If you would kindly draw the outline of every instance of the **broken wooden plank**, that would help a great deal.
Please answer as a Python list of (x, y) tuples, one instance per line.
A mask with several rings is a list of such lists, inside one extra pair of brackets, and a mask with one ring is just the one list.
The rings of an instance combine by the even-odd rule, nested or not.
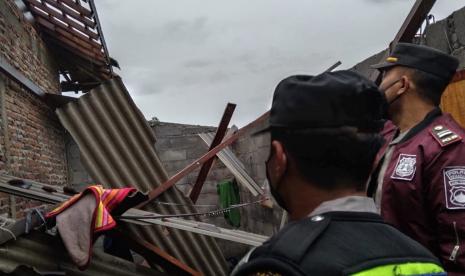
[[(218, 126), (215, 136), (210, 144), (209, 151), (218, 145), (223, 139), (226, 133), (230, 121), (234, 111), (237, 105), (230, 103), (228, 103), (226, 107), (221, 120)], [(203, 164), (201, 168), (193, 188), (191, 191), (189, 196), (193, 203), (196, 203), (202, 189), (204, 183), (213, 164), (215, 159), (211, 158)]]
[(126, 242), (129, 247), (136, 252), (144, 257), (151, 266), (158, 265), (171, 275), (190, 276), (201, 276), (202, 274), (169, 254), (158, 247), (142, 239), (136, 238), (133, 237), (121, 230), (115, 230), (117, 231), (112, 231), (110, 235), (115, 238), (120, 239)]
[(210, 159), (216, 156), (217, 153), (226, 147), (230, 145), (243, 135), (259, 125), (265, 121), (269, 119), (270, 110), (268, 111), (252, 122), (240, 129), (220, 144), (199, 158), (156, 188), (152, 190), (149, 194), (149, 199), (136, 207), (137, 208), (141, 208), (154, 199), (177, 183), (178, 181)]
[[(427, 15), (435, 4), (436, 0), (416, 0), (413, 6), (394, 39), (390, 44), (388, 49), (385, 53), (380, 61), (384, 61), (389, 55), (393, 48), (400, 42), (411, 42)], [(379, 83), (380, 74), (380, 70), (373, 70), (370, 76), (370, 80)]]

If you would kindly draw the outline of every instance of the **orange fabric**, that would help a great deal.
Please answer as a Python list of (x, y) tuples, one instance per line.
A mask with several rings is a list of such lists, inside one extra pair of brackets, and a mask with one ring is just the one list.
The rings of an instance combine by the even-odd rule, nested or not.
[(95, 233), (113, 228), (116, 224), (116, 223), (110, 213), (115, 207), (125, 199), (128, 195), (136, 190), (135, 188), (109, 189), (105, 189), (99, 185), (95, 185), (87, 188), (81, 193), (72, 197), (67, 201), (46, 215), (47, 219), (53, 217), (59, 214), (71, 206), (79, 200), (84, 194), (91, 193), (95, 196), (97, 206), (94, 212), (93, 217), (93, 227), (92, 232)]
[(457, 122), (465, 129), (465, 74), (462, 79), (458, 78), (448, 86), (442, 96), (441, 103), (441, 109), (445, 112), (450, 113)]

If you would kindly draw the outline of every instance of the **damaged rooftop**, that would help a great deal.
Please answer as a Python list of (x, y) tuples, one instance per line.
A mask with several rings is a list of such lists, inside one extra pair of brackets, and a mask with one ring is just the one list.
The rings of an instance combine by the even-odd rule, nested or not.
[[(186, 2), (185, 11), (177, 13), (171, 3), (159, 4), (158, 10), (147, 3), (144, 9), (134, 3), (116, 4), (110, 1), (76, 0), (0, 0), (0, 251), (0, 272), (9, 275), (226, 275), (250, 248), (262, 244), (288, 221), (285, 212), (271, 200), (266, 182), (265, 163), (269, 153), (269, 137), (249, 135), (267, 123), (267, 105), (276, 79), (290, 73), (323, 71), (340, 59), (344, 66), (368, 76), (374, 73), (368, 66), (379, 60), (403, 22), (409, 22), (408, 14), (414, 2), (381, 4), (376, 1), (362, 1), (367, 9), (356, 16), (366, 15), (357, 32), (365, 28), (374, 42), (365, 47), (360, 47), (368, 38), (353, 33), (354, 49), (339, 50), (341, 43), (330, 42), (338, 36), (328, 31), (324, 39), (301, 35), (313, 22), (299, 22), (307, 14), (301, 13), (283, 29), (269, 24), (267, 20), (283, 8), (274, 2), (261, 13), (258, 28), (277, 27), (273, 34), (263, 33), (265, 42), (271, 45), (267, 51), (249, 50), (259, 46), (244, 44), (243, 52), (225, 51), (222, 47), (240, 44), (240, 31), (217, 45), (218, 53), (208, 40), (221, 40), (216, 26), (209, 33), (208, 26), (219, 16), (237, 23), (233, 30), (240, 29), (262, 4), (252, 4), (249, 15), (233, 20), (241, 11), (238, 2), (226, 17), (228, 7), (206, 4), (210, 8), (198, 14)], [(408, 40), (435, 47), (460, 59), (459, 70), (444, 96), (442, 108), (451, 113), (464, 127), (465, 43), (465, 7), (457, 2), (448, 6), (441, 2), (417, 19), (421, 28), (408, 26), (412, 34)], [(386, 17), (397, 23), (382, 36), (373, 34), (370, 11), (386, 9)], [(290, 36), (287, 42), (295, 46), (284, 52), (272, 37), (281, 35), (293, 25), (297, 36)], [(347, 3), (335, 7), (317, 0), (309, 11), (319, 9), (337, 14)], [(74, 204), (90, 197), (98, 199), (96, 205)], [(69, 209), (54, 209), (61, 204), (73, 202)], [(304, 53), (312, 42), (314, 53)], [(330, 45), (331, 54), (323, 52), (325, 45)], [(211, 52), (208, 59), (199, 47)], [(78, 231), (69, 225), (93, 230)], [(139, 36), (150, 37), (153, 30), (153, 42)], [(75, 250), (83, 245), (86, 250)], [(150, 17), (158, 18), (153, 24)]]

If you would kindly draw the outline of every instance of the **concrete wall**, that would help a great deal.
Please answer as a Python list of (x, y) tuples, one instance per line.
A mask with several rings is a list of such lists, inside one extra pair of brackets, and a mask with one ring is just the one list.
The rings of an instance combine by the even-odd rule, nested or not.
[[(266, 168), (265, 163), (268, 157), (270, 140), (269, 135), (264, 134), (255, 136), (246, 135), (240, 138), (237, 142), (232, 145), (233, 150), (239, 158), (252, 178), (261, 186), (265, 189), (267, 195), (271, 197), (268, 185), (266, 182)], [(252, 208), (244, 208), (242, 212), (244, 219), (243, 229), (250, 232), (258, 233), (270, 236), (278, 231), (282, 214), (282, 209), (274, 203), (274, 208), (272, 209), (256, 206)], [(256, 200), (248, 190), (242, 188), (241, 197), (243, 202), (249, 202)], [(257, 126), (256, 129), (249, 132), (252, 133), (263, 126)]]
[(81, 162), (80, 157), (80, 151), (78, 146), (73, 139), (68, 133), (65, 137), (66, 149), (66, 157), (68, 166), (67, 170), (68, 174), (68, 185), (69, 185), (78, 191), (82, 191), (84, 189), (88, 186), (94, 183), (93, 179), (90, 176), (85, 169), (85, 168)]
[[(429, 25), (425, 29), (423, 37), (415, 39), (416, 43), (420, 43), (435, 48), (452, 55), (458, 58), (460, 61), (459, 69), (465, 69), (465, 7), (454, 12), (446, 18)], [(353, 69), (369, 77), (371, 70), (370, 65), (378, 63), (383, 56), (384, 50), (379, 53), (372, 56), (354, 66)]]
[[(154, 131), (157, 141), (155, 146), (158, 154), (169, 175), (173, 175), (200, 157), (208, 151), (208, 147), (198, 135), (199, 133), (217, 131), (214, 127), (190, 125), (151, 121), (150, 123)], [(268, 155), (268, 137), (264, 135), (255, 137), (244, 136), (232, 145), (232, 150), (238, 157), (251, 177), (260, 185), (264, 184), (266, 178), (265, 169), (265, 162)], [(280, 208), (269, 209), (258, 205), (241, 208), (241, 230), (267, 235), (277, 232), (282, 213)], [(233, 176), (220, 160), (217, 159), (204, 185), (197, 204), (219, 205), (219, 199), (216, 186), (221, 180), (234, 178)], [(217, 240), (226, 257), (239, 256), (245, 253), (249, 247), (229, 242)], [(177, 185), (187, 196), (195, 183), (199, 170), (197, 169), (179, 182)], [(245, 188), (240, 186), (241, 202), (250, 202), (258, 200)], [(231, 228), (221, 216), (203, 219), (206, 221), (222, 227)]]
[(425, 32), (425, 39), (426, 45), (439, 49), (456, 57), (460, 60), (460, 68), (465, 68), (465, 7), (456, 11), (445, 19), (439, 21), (434, 24), (428, 26)]
[[(16, 82), (0, 72), (0, 171), (17, 177), (30, 179), (53, 185), (64, 185), (67, 181), (67, 172), (65, 152), (64, 131), (52, 109), (34, 94), (26, 90)], [(59, 93), (59, 82), (58, 69), (50, 52), (43, 41), (30, 23), (26, 21), (12, 0), (0, 1), (0, 56), (47, 93)], [(21, 217), (23, 210), (38, 205), (38, 203), (29, 201), (0, 194), (0, 214), (8, 214), (14, 217)]]

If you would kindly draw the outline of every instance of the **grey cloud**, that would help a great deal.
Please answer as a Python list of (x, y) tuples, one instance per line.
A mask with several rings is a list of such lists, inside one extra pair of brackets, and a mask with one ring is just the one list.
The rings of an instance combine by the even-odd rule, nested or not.
[[(171, 1), (151, 0), (117, 1), (111, 0), (95, 0), (110, 54), (117, 59), (122, 67), (120, 74), (139, 107), (147, 118), (156, 116), (163, 120), (183, 123), (206, 124), (216, 125), (227, 101), (238, 103), (238, 107), (233, 118), (233, 123), (242, 125), (252, 120), (269, 107), (274, 86), (284, 77), (297, 73), (316, 74), (327, 68), (339, 59), (344, 63), (339, 69), (347, 68), (386, 47), (397, 31), (415, 1), (411, 0), (240, 0), (233, 1), (217, 0), (204, 0), (200, 1), (182, 0)], [(436, 8), (433, 12), (438, 20), (454, 10), (457, 5), (463, 6), (463, 0), (437, 1)]]
[(363, 1), (377, 4), (390, 4), (392, 2), (401, 2), (406, 0), (365, 0)]
[(207, 59), (192, 59), (194, 60), (190, 60), (184, 63), (184, 66), (188, 68), (202, 68), (207, 67), (213, 64), (214, 64), (214, 62), (206, 60)]
[(208, 20), (206, 17), (198, 17), (191, 20), (187, 20), (183, 19), (175, 20), (165, 23), (161, 28), (162, 32), (161, 38), (171, 40), (192, 40), (201, 41), (205, 40), (208, 36), (209, 32), (206, 28), (206, 24)]

